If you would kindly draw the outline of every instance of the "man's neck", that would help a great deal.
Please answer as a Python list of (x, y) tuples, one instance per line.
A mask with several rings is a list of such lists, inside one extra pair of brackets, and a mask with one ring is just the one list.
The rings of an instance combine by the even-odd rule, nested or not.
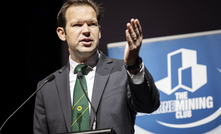
[(100, 54), (99, 53), (98, 49), (97, 52), (96, 50), (94, 54), (93, 52), (93, 54), (89, 56), (85, 56), (81, 55), (79, 59), (79, 55), (78, 57), (74, 55), (70, 55), (71, 60), (72, 60), (79, 64), (83, 64), (88, 63), (90, 66), (90, 64), (92, 65), (96, 64), (94, 63), (97, 62), (98, 59)]

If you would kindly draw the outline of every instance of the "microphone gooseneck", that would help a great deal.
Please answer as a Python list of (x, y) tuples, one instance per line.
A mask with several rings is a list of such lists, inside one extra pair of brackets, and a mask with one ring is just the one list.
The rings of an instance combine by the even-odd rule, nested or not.
[(55, 75), (51, 74), (53, 75), (48, 76), (46, 79), (47, 83), (48, 82), (52, 81), (55, 77)]
[(0, 134), (1, 134), (1, 131), (4, 126), (7, 122), (17, 111), (23, 107), (23, 105), (25, 105), (38, 91), (48, 82), (52, 81), (55, 77), (54, 73), (53, 75), (52, 73), (51, 75), (47, 77), (43, 84), (33, 93), (30, 97), (17, 108), (5, 121), (0, 128)]
[(83, 76), (82, 72), (78, 72), (77, 75), (77, 77), (78, 79), (83, 77)]
[(97, 121), (95, 108), (93, 106), (85, 90), (82, 84), (81, 80), (83, 76), (82, 72), (78, 72), (77, 74), (77, 78), (78, 78), (83, 91), (88, 101), (89, 102), (93, 112), (95, 116), (93, 124), (93, 130), (96, 130), (96, 123)]

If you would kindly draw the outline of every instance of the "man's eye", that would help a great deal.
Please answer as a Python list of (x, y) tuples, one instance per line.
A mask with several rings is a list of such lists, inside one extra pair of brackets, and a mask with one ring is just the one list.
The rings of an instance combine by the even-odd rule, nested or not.
[(81, 27), (83, 25), (81, 24), (74, 24), (73, 27)]
[(97, 26), (97, 23), (89, 23), (88, 26)]

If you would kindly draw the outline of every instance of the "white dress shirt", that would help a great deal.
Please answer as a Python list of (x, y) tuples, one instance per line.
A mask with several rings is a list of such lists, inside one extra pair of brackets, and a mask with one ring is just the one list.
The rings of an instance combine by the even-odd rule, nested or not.
[[(91, 101), (92, 98), (92, 94), (93, 90), (94, 80), (96, 70), (96, 66), (100, 55), (98, 51), (94, 56), (89, 59), (85, 64), (88, 66), (85, 72), (84, 73), (86, 80), (87, 84), (88, 96)], [(70, 89), (71, 103), (73, 107), (73, 96), (75, 83), (77, 74), (76, 75), (75, 68), (78, 64), (78, 63), (72, 60), (71, 57), (72, 56), (69, 56), (70, 70), (69, 75), (70, 85)], [(129, 73), (129, 71), (127, 71), (132, 80), (133, 83), (136, 84), (141, 84), (144, 80), (144, 66), (142, 62), (142, 67), (139, 73), (135, 75)], [(91, 106), (89, 104), (89, 111), (91, 110)]]

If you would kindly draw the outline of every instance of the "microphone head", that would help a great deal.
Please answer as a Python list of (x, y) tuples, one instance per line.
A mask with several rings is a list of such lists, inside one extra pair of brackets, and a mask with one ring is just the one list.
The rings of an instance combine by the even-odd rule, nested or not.
[(78, 80), (80, 77), (81, 79), (83, 75), (82, 72), (78, 72), (77, 75)]
[(46, 78), (46, 81), (50, 82), (51, 81), (56, 77), (54, 76), (56, 75), (52, 74)]

